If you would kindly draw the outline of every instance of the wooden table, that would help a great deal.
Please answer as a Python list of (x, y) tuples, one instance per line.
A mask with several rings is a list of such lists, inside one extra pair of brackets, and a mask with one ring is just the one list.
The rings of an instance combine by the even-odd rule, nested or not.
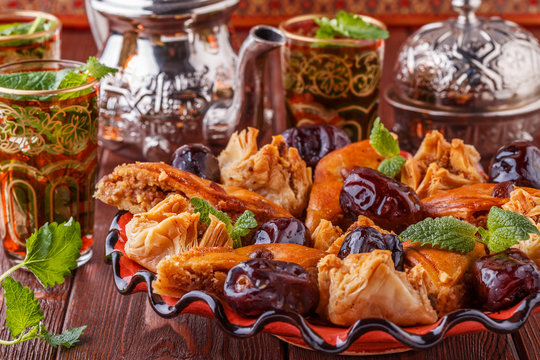
[[(79, 345), (72, 349), (55, 349), (37, 340), (9, 347), (0, 347), (0, 359), (171, 359), (175, 358), (188, 359), (355, 359), (350, 357), (325, 355), (289, 345), (270, 335), (262, 334), (243, 340), (226, 336), (214, 321), (190, 315), (168, 320), (158, 317), (149, 306), (145, 294), (141, 293), (130, 296), (122, 296), (116, 291), (112, 279), (111, 267), (103, 262), (104, 240), (116, 209), (97, 202), (96, 206), (94, 255), (90, 262), (74, 272), (64, 284), (44, 291), (30, 273), (19, 271), (13, 277), (34, 290), (44, 309), (46, 326), (50, 331), (61, 332), (68, 328), (88, 325)], [(486, 332), (452, 337), (429, 350), (382, 356), (355, 357), (361, 359), (534, 359), (540, 358), (540, 315), (532, 317), (519, 332), (509, 335), (500, 335)], [(83, 60), (97, 52), (88, 31), (63, 31), (63, 58)], [(387, 45), (385, 68), (391, 69), (400, 44), (411, 31), (404, 28), (393, 28)], [(110, 172), (114, 166), (126, 160), (104, 150), (101, 157), (101, 176)], [(385, 71), (382, 85), (391, 83), (391, 71)], [(9, 335), (6, 328), (0, 329), (0, 338), (7, 339)], [(0, 270), (6, 270), (10, 265), (1, 257)], [(383, 105), (381, 111), (383, 120), (388, 112), (388, 108)], [(0, 318), (4, 319), (5, 311), (1, 297), (2, 312)]]

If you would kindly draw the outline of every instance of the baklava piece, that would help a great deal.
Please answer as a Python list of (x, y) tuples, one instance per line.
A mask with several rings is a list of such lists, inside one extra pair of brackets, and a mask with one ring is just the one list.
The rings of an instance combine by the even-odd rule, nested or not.
[(494, 206), (500, 207), (509, 200), (492, 196), (492, 194), (495, 184), (490, 184), (484, 183), (465, 186), (458, 188), (441, 192), (422, 200), (425, 212), (427, 217), (438, 217), (451, 216), (477, 226), (485, 226), (489, 210)]
[(167, 257), (160, 262), (157, 267), (157, 280), (152, 284), (156, 293), (176, 297), (180, 297), (187, 292), (194, 290), (207, 291), (221, 297), (223, 290), (224, 282), (230, 269), (241, 262), (254, 258), (262, 258), (295, 263), (303, 267), (316, 283), (317, 277), (317, 263), (327, 254), (323, 251), (295, 244), (260, 244), (242, 247), (234, 250), (229, 248), (220, 247), (208, 248), (195, 248), (179, 255)]
[[(509, 201), (502, 206), (503, 209), (513, 211), (521, 214), (529, 218), (540, 231), (540, 190), (528, 189), (530, 193), (521, 188), (517, 188), (511, 192)], [(526, 241), (520, 241), (519, 244), (512, 246), (519, 249), (522, 251), (540, 267), (540, 236), (535, 234), (530, 234), (530, 239)]]
[(350, 326), (358, 320), (368, 318), (381, 318), (391, 321), (400, 326), (409, 326), (434, 323), (437, 319), (437, 315), (430, 303), (425, 285), (417, 282), (414, 287), (408, 280), (406, 274), (395, 270), (390, 251), (382, 250), (375, 250), (369, 253), (349, 255), (343, 260), (332, 254), (325, 257), (319, 262), (318, 268), (319, 272), (318, 278), (320, 297), (317, 313), (335, 324), (343, 326)]
[(210, 214), (211, 223), (208, 227), (199, 222), (199, 214), (194, 214), (191, 205), (187, 199), (180, 195), (172, 195), (147, 212), (134, 215), (132, 219), (125, 226), (127, 240), (125, 246), (125, 253), (127, 257), (152, 271), (156, 272), (158, 263), (167, 256), (176, 255), (195, 247), (214, 247), (219, 246), (232, 247), (232, 241), (226, 229), (225, 224)]
[(426, 286), (427, 292), (432, 305), (440, 316), (457, 309), (465, 307), (468, 303), (469, 299), (467, 295), (470, 286), (472, 266), (475, 260), (482, 256), (486, 255), (484, 245), (478, 243), (476, 247), (472, 252), (465, 254), (444, 250), (434, 248), (428, 245), (422, 246), (410, 246), (405, 245), (406, 258), (405, 262), (408, 267), (407, 276), (410, 282), (416, 286)]
[(296, 217), (301, 217), (307, 205), (312, 182), (312, 171), (299, 156), (297, 148), (288, 148), (283, 136), (274, 136), (272, 143), (258, 149), (257, 144), (258, 129), (250, 128), (232, 135), (226, 147), (221, 153), (218, 158), (221, 174), (221, 181), (224, 185), (241, 187), (257, 193), (284, 208)]
[(447, 142), (444, 138), (442, 134), (437, 131), (430, 131), (425, 137), (414, 157), (408, 159), (402, 170), (401, 177), (401, 182), (414, 189), (421, 199), (434, 195), (442, 191), (467, 185), (485, 182), (485, 178), (480, 171), (480, 156), (476, 149), (471, 145), (465, 145), (461, 139), (452, 139), (451, 143)]
[(203, 179), (191, 173), (177, 169), (163, 163), (147, 163), (128, 164), (117, 166), (112, 173), (102, 178), (97, 185), (97, 190), (94, 196), (105, 203), (136, 214), (143, 212), (147, 212), (170, 194), (178, 194), (187, 198), (198, 197), (203, 198), (219, 210), (226, 212), (234, 222), (246, 209), (252, 211), (259, 224), (277, 217), (291, 217), (290, 213), (276, 204), (257, 194), (242, 188), (230, 186), (222, 186), (211, 181)]

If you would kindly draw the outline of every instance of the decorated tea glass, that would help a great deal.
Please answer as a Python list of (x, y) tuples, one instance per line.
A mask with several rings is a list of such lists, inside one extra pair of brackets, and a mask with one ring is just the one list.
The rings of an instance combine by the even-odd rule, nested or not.
[[(94, 80), (81, 86), (55, 90), (18, 90), (0, 87), (0, 194), (1, 198), (0, 215), (0, 233), (6, 255), (13, 261), (22, 260), (26, 253), (25, 240), (37, 229), (45, 223), (68, 221), (72, 217), (80, 223), (83, 242), (79, 266), (88, 261), (92, 255), (94, 205), (92, 197), (97, 169), (98, 81)], [(53, 60), (27, 61), (0, 66), (0, 73), (71, 69), (84, 64), (75, 61)]]
[(60, 59), (60, 37), (61, 23), (58, 18), (53, 15), (44, 12), (36, 11), (16, 11), (12, 12), (0, 13), (0, 64), (25, 60)]
[[(379, 93), (379, 85), (382, 68), (384, 48), (384, 39), (364, 40), (345, 38), (324, 39), (314, 38), (318, 26), (313, 19), (323, 15), (311, 14), (292, 18), (280, 24), (280, 29), (285, 33), (287, 40), (282, 50), (282, 62), (287, 113), (288, 127), (312, 123), (326, 123), (338, 126), (344, 129), (354, 141), (365, 138), (369, 135), (372, 124), (377, 116)], [(364, 21), (386, 29), (384, 24), (370, 17), (361, 16)]]

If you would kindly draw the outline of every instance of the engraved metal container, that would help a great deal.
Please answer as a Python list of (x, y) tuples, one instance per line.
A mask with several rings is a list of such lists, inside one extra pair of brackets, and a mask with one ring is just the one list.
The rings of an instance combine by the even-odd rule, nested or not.
[[(203, 128), (203, 116), (213, 102), (233, 99), (234, 90), (236, 55), (231, 44), (228, 21), (239, 0), (135, 0), (121, 2), (117, 0), (90, 0), (92, 9), (107, 19), (109, 31), (102, 50), (100, 60), (107, 65), (122, 69), (116, 75), (104, 81), (101, 86), (100, 144), (119, 154), (133, 159), (154, 161), (167, 160), (174, 149), (183, 143), (199, 142), (212, 146), (214, 142), (222, 142), (226, 134), (227, 124), (214, 123), (212, 128)], [(104, 34), (99, 20), (93, 12), (91, 17), (94, 34)], [(103, 40), (97, 37), (98, 43)]]
[(531, 34), (514, 23), (496, 17), (488, 18), (476, 17), (475, 12), (480, 5), (480, 0), (452, 0), (452, 6), (460, 15), (456, 18), (426, 25), (413, 34), (401, 47), (395, 67), (395, 86), (386, 90), (384, 96), (394, 109), (395, 131), (400, 137), (403, 147), (410, 151), (418, 147), (427, 130), (437, 129), (443, 132), (447, 138), (460, 137), (467, 143), (474, 144), (487, 162), (501, 145), (518, 139), (537, 140), (540, 129), (540, 49), (537, 39)]

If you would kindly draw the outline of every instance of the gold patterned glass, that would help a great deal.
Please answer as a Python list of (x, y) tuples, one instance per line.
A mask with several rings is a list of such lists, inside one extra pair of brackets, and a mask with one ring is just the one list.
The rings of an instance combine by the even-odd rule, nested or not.
[[(317, 27), (313, 19), (324, 15), (313, 14), (295, 17), (282, 23), (280, 27), (287, 37), (287, 41), (282, 50), (282, 62), (287, 113), (288, 127), (312, 123), (328, 123), (343, 128), (354, 141), (367, 138), (377, 113), (379, 94), (379, 85), (382, 68), (384, 48), (384, 40), (360, 40), (343, 38), (329, 39), (318, 39), (314, 37)], [(385, 25), (374, 19), (362, 16), (364, 20), (385, 29)]]
[[(93, 240), (93, 201), (92, 196), (97, 168), (98, 80), (69, 89), (32, 91), (0, 88), (0, 194), (1, 198), (0, 215), (0, 231), (6, 255), (13, 260), (19, 260), (25, 257), (25, 241), (37, 228), (47, 222), (65, 222), (71, 217), (80, 222), (83, 241), (79, 265), (83, 264), (92, 257), (91, 247)], [(0, 73), (6, 73), (49, 70), (53, 72), (84, 65), (78, 62), (45, 60), (41, 61), (27, 61), (0, 66)]]
[(0, 35), (0, 64), (4, 64), (24, 60), (35, 60), (60, 59), (60, 37), (61, 23), (58, 18), (50, 14), (38, 11), (15, 11), (0, 13), (0, 30), (2, 25), (16, 23), (26, 23), (31, 22), (38, 18), (43, 19), (48, 25), (46, 30), (14, 35)]

